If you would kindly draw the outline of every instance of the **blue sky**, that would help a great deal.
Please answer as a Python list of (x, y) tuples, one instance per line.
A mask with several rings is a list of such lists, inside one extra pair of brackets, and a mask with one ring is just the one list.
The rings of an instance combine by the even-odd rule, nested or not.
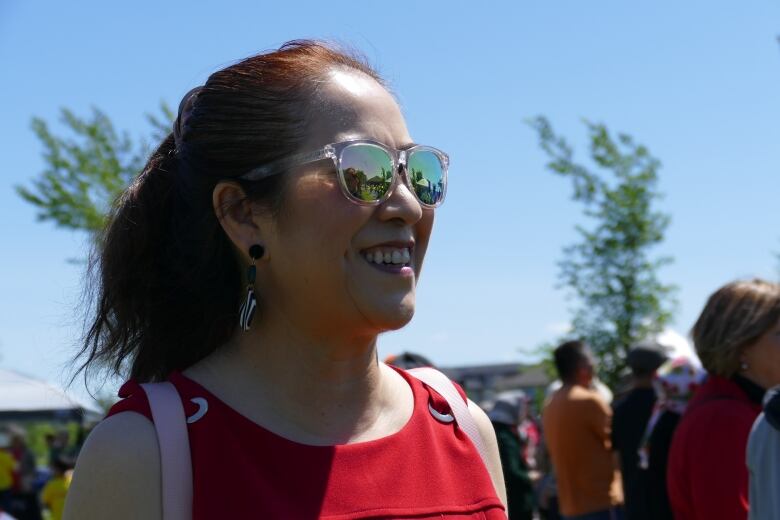
[(777, 277), (775, 251), (780, 250), (780, 149), (778, 145), (780, 113), (780, 6), (777, 2), (665, 1), (642, 3), (615, 1), (483, 2), (313, 2), (30, 2), (0, 1), (0, 149), (2, 153), (0, 184), (0, 365), (62, 383), (81, 329), (79, 300), (83, 267), (65, 260), (85, 256), (85, 236), (35, 221), (35, 211), (15, 195), (13, 186), (28, 183), (42, 170), (41, 147), (29, 128), (33, 115), (55, 122), (62, 106), (84, 115), (95, 105), (136, 138), (150, 134), (143, 115), (164, 100), (176, 107), (181, 96), (221, 66), (296, 38), (326, 38), (358, 47), (389, 81), (401, 102), (414, 140), (446, 149), (452, 160), (447, 202), (440, 210), (419, 290), (417, 316), (406, 329), (380, 338), (380, 354), (415, 349), (443, 365), (525, 360), (537, 344), (554, 339), (570, 317), (564, 292), (554, 287), (562, 247), (576, 239), (573, 226), (584, 221), (566, 180), (548, 173), (534, 135), (523, 119), (542, 113), (583, 152), (585, 139), (581, 118), (606, 123), (611, 129), (631, 133), (661, 160), (662, 208), (674, 218), (659, 254), (673, 255), (677, 261), (660, 273), (663, 280), (680, 286), (675, 328), (686, 333), (710, 292), (731, 279), (749, 276)]

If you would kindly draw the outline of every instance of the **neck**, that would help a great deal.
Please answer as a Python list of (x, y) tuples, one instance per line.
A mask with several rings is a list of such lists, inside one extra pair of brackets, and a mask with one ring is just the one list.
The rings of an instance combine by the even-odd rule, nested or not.
[(287, 438), (308, 444), (341, 444), (360, 441), (400, 429), (410, 414), (386, 413), (390, 410), (398, 410), (398, 403), (410, 404), (412, 391), (399, 375), (377, 361), (376, 335), (350, 337), (342, 335), (303, 334), (300, 327), (286, 326), (284, 319), (270, 318), (254, 325), (249, 332), (238, 331), (227, 345), (185, 372), (232, 407), (254, 421)]
[(633, 388), (653, 388), (653, 376), (645, 376), (643, 377), (634, 377), (633, 384)]
[(760, 387), (765, 390), (775, 385), (768, 382), (757, 373), (750, 367), (749, 369), (738, 372), (734, 374), (743, 378)]
[(735, 374), (732, 378), (748, 397), (752, 401), (756, 404), (761, 405), (766, 392), (767, 387), (759, 382), (748, 377), (744, 374)]

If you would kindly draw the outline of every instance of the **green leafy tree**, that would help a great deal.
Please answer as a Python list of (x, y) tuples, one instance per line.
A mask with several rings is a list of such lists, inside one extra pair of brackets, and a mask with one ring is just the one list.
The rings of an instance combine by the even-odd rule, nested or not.
[[(149, 142), (144, 140), (134, 142), (128, 132), (118, 132), (107, 115), (94, 107), (90, 116), (83, 119), (67, 109), (61, 109), (61, 120), (66, 130), (66, 136), (54, 135), (45, 120), (33, 118), (32, 129), (43, 145), (46, 168), (32, 181), (31, 186), (16, 186), (17, 194), (37, 208), (37, 218), (42, 221), (53, 221), (58, 227), (84, 231), (94, 237), (103, 227), (110, 207), (116, 197), (133, 179), (140, 171), (150, 150)], [(165, 103), (161, 103), (159, 116), (147, 114), (147, 120), (152, 129), (151, 138), (152, 142), (159, 142), (170, 130), (174, 114)]]
[(549, 158), (546, 169), (573, 181), (573, 199), (582, 204), (590, 226), (577, 226), (579, 241), (565, 248), (559, 275), (561, 284), (569, 288), (578, 305), (573, 309), (572, 335), (588, 341), (599, 360), (600, 376), (609, 384), (616, 384), (625, 367), (625, 357), (631, 345), (661, 331), (672, 318), (675, 287), (661, 283), (657, 273), (661, 267), (671, 262), (671, 257), (651, 257), (652, 248), (662, 242), (671, 217), (655, 208), (661, 196), (657, 187), (660, 162), (644, 147), (625, 134), (612, 135), (604, 125), (585, 122), (589, 137), (591, 166), (575, 161), (573, 149), (563, 137), (556, 134), (547, 119), (540, 116), (529, 122), (538, 135), (540, 146)]

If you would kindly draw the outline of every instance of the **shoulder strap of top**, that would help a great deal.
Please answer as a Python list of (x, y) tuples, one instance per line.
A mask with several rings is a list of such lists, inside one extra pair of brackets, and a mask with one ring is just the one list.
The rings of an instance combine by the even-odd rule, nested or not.
[(443, 397), (448, 403), (457, 424), (460, 428), (470, 439), (475, 446), (486, 467), (488, 459), (486, 446), (478, 427), (470, 412), (466, 403), (450, 379), (440, 371), (430, 367), (421, 367), (408, 370), (407, 372), (429, 386)]
[(147, 395), (159, 443), (161, 464), (163, 520), (191, 520), (193, 495), (191, 456), (185, 415), (180, 396), (173, 384), (169, 382), (149, 383), (140, 385)]

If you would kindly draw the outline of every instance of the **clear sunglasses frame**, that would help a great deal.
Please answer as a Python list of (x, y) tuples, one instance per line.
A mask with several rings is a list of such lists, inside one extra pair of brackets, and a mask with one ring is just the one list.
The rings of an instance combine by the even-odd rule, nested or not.
[[(282, 173), (292, 168), (327, 159), (332, 160), (339, 179), (339, 184), (344, 195), (351, 201), (357, 204), (369, 206), (376, 206), (381, 204), (389, 198), (397, 186), (399, 177), (403, 176), (403, 182), (423, 207), (432, 209), (440, 206), (446, 195), (449, 156), (437, 148), (421, 145), (416, 145), (400, 150), (390, 148), (379, 142), (367, 139), (358, 139), (329, 144), (318, 150), (297, 154), (279, 159), (253, 169), (238, 178), (249, 181), (258, 181), (274, 175)], [(393, 178), (389, 187), (382, 197), (376, 200), (367, 201), (356, 197), (349, 192), (341, 167), (341, 160), (344, 150), (355, 145), (370, 145), (381, 149), (387, 153), (392, 163)], [(407, 171), (407, 162), (414, 153), (422, 151), (432, 152), (439, 159), (442, 169), (442, 191), (441, 196), (437, 202), (433, 204), (426, 203), (419, 198), (413, 186)]]

